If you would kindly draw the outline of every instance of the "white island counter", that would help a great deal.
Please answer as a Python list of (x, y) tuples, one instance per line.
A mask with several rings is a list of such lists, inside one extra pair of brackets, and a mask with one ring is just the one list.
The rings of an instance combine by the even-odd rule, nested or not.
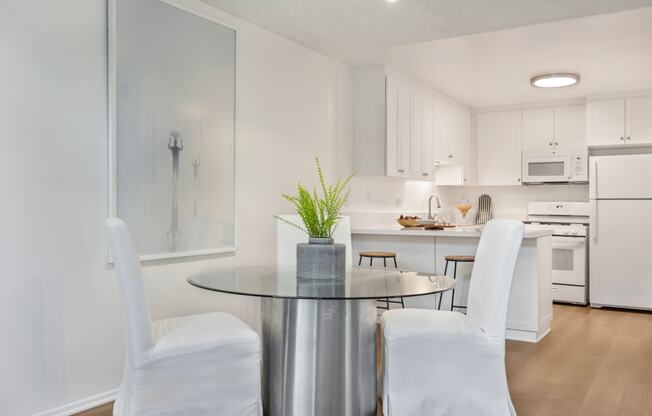
[[(434, 231), (419, 228), (407, 229), (395, 226), (356, 228), (352, 229), (354, 261), (358, 261), (357, 252), (362, 251), (396, 251), (399, 268), (418, 272), (443, 273), (445, 265), (444, 257), (450, 255), (475, 255), (482, 230), (482, 226), (466, 226)], [(508, 311), (507, 339), (533, 342), (537, 342), (549, 332), (552, 318), (551, 273), (551, 233), (547, 231), (526, 231), (517, 262)], [(455, 291), (455, 305), (466, 305), (472, 264), (459, 262), (457, 272), (458, 285)], [(436, 301), (434, 296), (405, 299), (406, 307), (434, 308)], [(451, 294), (444, 294), (442, 309), (450, 309)], [(454, 271), (452, 262), (449, 266), (448, 273), (451, 277)], [(382, 262), (377, 260), (374, 266), (381, 266)]]

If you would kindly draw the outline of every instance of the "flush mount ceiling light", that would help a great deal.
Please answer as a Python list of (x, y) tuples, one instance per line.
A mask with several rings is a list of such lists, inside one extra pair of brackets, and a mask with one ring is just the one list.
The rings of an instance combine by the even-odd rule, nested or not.
[(576, 84), (579, 82), (580, 78), (579, 74), (571, 73), (553, 73), (549, 74), (544, 74), (535, 76), (531, 78), (531, 85), (535, 87), (542, 88), (553, 88), (568, 87)]

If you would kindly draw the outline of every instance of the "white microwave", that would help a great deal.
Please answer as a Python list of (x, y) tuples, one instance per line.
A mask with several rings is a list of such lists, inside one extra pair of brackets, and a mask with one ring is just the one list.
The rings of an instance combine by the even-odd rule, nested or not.
[(587, 151), (582, 149), (568, 150), (559, 149), (552, 155), (548, 152), (543, 152), (529, 151), (523, 153), (522, 174), (522, 182), (526, 184), (551, 183), (584, 183), (588, 182), (588, 172)]

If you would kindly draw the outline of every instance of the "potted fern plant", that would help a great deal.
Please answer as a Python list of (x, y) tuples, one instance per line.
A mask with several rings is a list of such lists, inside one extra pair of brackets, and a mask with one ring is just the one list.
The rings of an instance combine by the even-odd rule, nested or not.
[(350, 191), (347, 187), (353, 175), (343, 180), (338, 179), (334, 185), (327, 185), (319, 159), (316, 158), (317, 171), (321, 196), (319, 195), (316, 187), (311, 191), (300, 183), (297, 186), (297, 195), (282, 194), (282, 197), (293, 204), (304, 224), (297, 224), (281, 217), (275, 216), (277, 220), (284, 222), (305, 232), (308, 236), (308, 243), (297, 243), (297, 276), (302, 278), (315, 279), (344, 278), (346, 268), (346, 248), (344, 244), (334, 244), (333, 235), (341, 219), (340, 212), (349, 195)]

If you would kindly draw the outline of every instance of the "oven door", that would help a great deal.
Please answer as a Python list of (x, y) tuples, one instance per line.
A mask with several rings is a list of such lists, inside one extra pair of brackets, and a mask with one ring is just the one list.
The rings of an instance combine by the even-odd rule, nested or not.
[(571, 171), (571, 156), (529, 156), (525, 155), (523, 162), (523, 183), (530, 183), (568, 182), (572, 180)]
[(556, 284), (582, 286), (586, 285), (587, 266), (586, 247), (586, 237), (572, 237), (552, 236), (552, 283)]

